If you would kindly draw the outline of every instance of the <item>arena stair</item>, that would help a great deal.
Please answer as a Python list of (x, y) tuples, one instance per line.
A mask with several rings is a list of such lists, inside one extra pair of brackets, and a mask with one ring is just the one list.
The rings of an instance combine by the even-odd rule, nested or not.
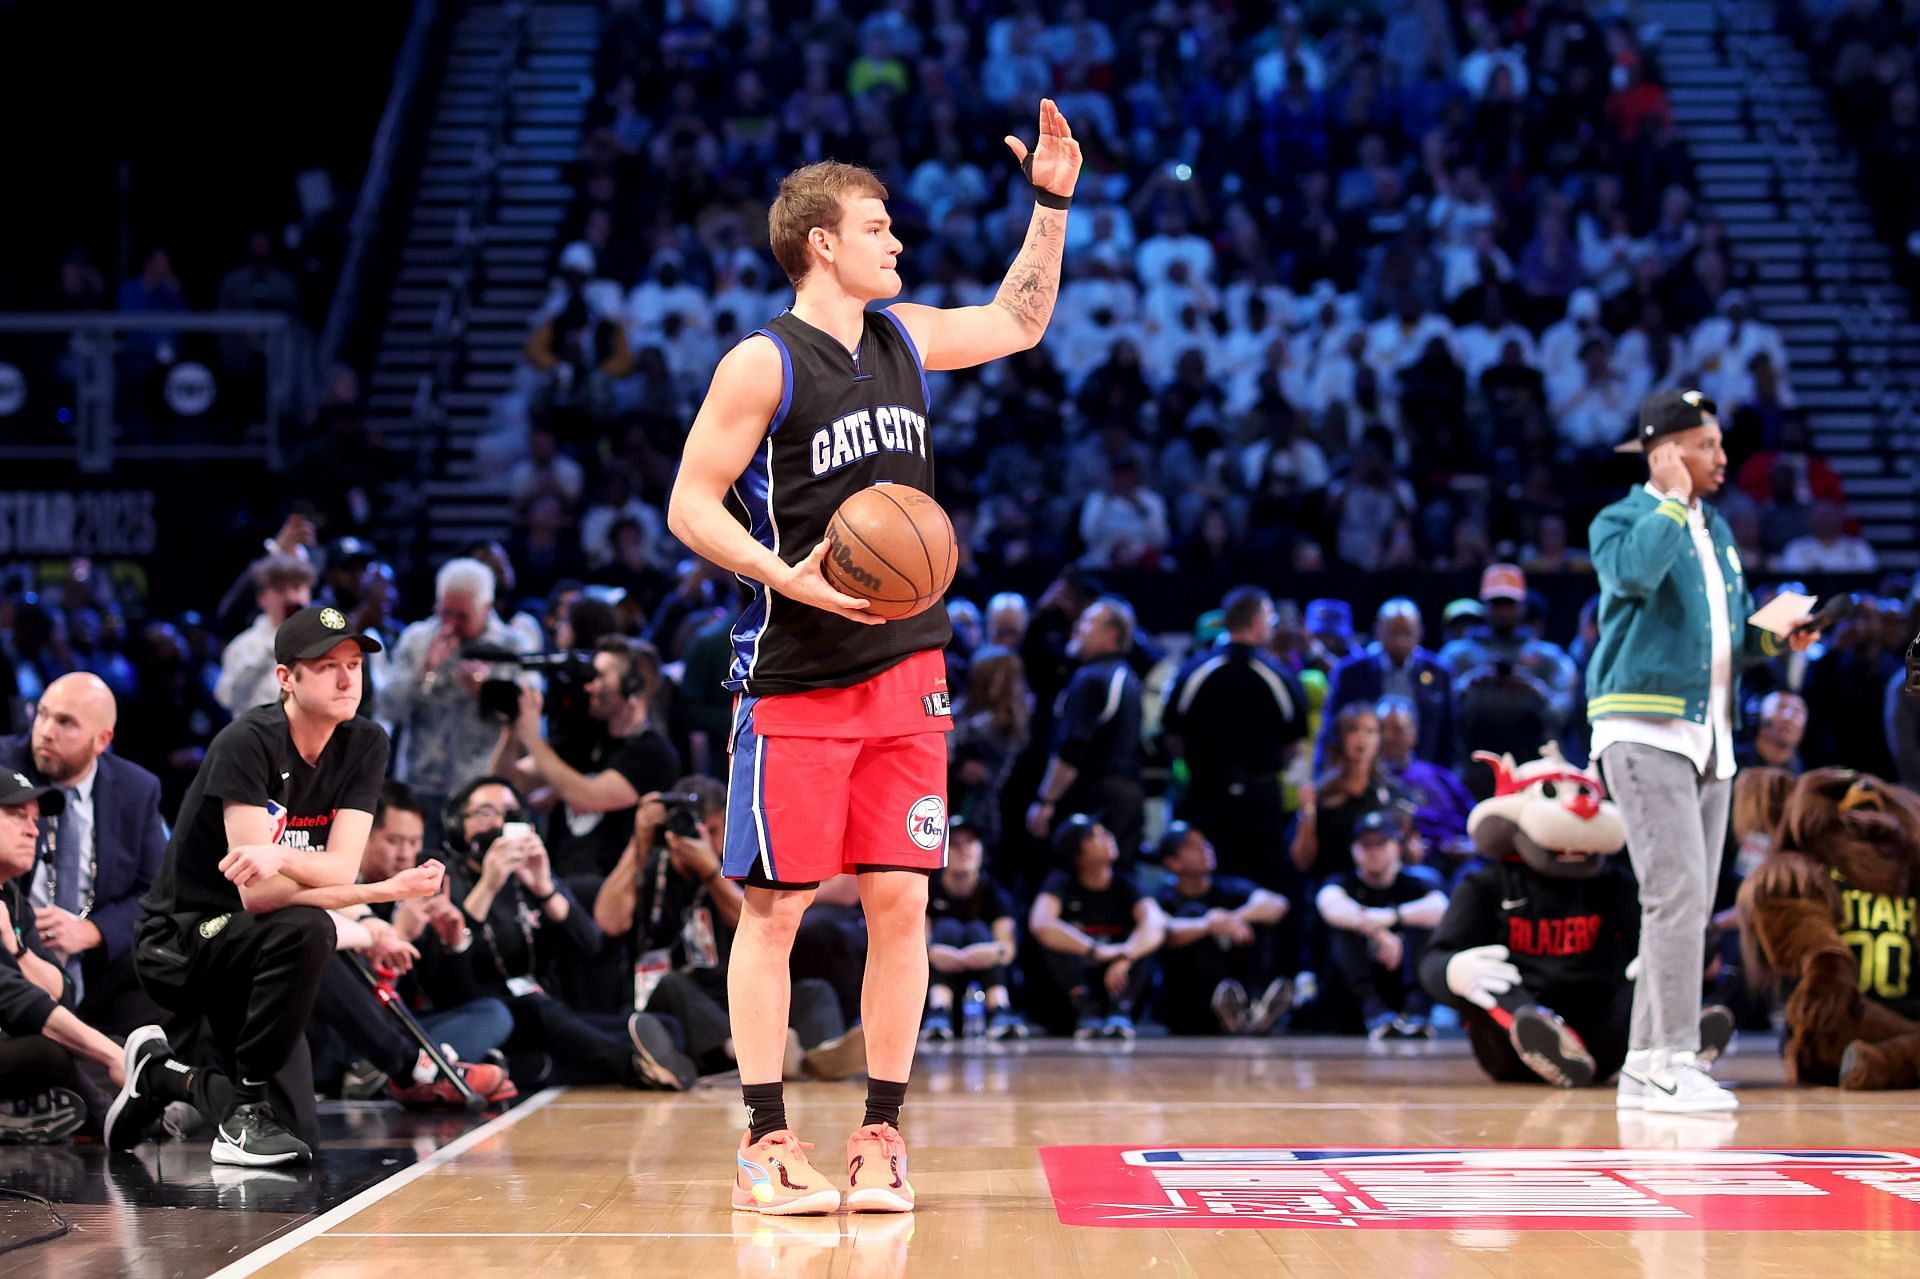
[(1854, 148), (1843, 138), (1801, 49), (1776, 29), (1773, 6), (1764, 0), (1660, 0), (1640, 6), (1642, 19), (1663, 29), (1657, 46), (1677, 123), (1695, 162), (1703, 212), (1723, 220), (1735, 254), (1753, 269), (1755, 314), (1779, 328), (1788, 350), (1791, 383), (1808, 415), (1817, 448), (1843, 479), (1851, 507), (1887, 569), (1920, 568), (1920, 477), (1914, 460), (1920, 447), (1919, 399), (1908, 372), (1920, 350), (1920, 334), (1906, 290), (1894, 279), (1890, 250), (1877, 236), (1859, 186)]
[[(476, 457), (476, 443), (492, 424), (493, 403), (512, 385), (533, 313), (545, 296), (562, 223), (574, 194), (564, 174), (579, 153), (602, 17), (598, 6), (576, 3), (511, 3), (468, 7), (455, 23), (439, 96), (431, 114), (416, 194), (403, 226), (399, 265), (368, 387), (369, 413), (390, 445), (419, 453), (429, 479), (395, 486), (387, 506), (401, 520), (428, 533), (416, 552), (435, 562), (477, 538), (506, 536), (506, 474)], [(394, 529), (396, 545), (410, 543), (403, 529)]]

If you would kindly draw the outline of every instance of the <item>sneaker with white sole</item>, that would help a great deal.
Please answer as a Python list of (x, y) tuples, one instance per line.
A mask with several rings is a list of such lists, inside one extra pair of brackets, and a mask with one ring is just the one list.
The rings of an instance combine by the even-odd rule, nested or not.
[(87, 1110), (84, 1100), (72, 1090), (55, 1087), (32, 1094), (0, 1101), (0, 1145), (20, 1144), (41, 1145), (59, 1142), (77, 1131), (85, 1122)]
[(263, 1102), (238, 1105), (219, 1122), (211, 1151), (213, 1163), (255, 1168), (310, 1162), (312, 1157), (311, 1149), (294, 1135), (277, 1119), (270, 1106)]
[(1252, 1000), (1243, 984), (1232, 978), (1225, 978), (1216, 985), (1210, 1001), (1211, 1009), (1221, 1030), (1230, 1035), (1238, 1035), (1245, 1032)]
[(1738, 1101), (1734, 1094), (1715, 1081), (1698, 1063), (1693, 1052), (1655, 1052), (1650, 1064), (1637, 1080), (1641, 1087), (1641, 1109), (1657, 1113), (1680, 1113), (1725, 1112), (1737, 1109)]
[(139, 1027), (127, 1037), (123, 1047), (124, 1082), (104, 1118), (102, 1138), (110, 1150), (128, 1150), (146, 1140), (165, 1109), (167, 1101), (157, 1087), (157, 1072), (171, 1068), (184, 1076), (188, 1068), (173, 1057), (164, 1031), (158, 1024)]

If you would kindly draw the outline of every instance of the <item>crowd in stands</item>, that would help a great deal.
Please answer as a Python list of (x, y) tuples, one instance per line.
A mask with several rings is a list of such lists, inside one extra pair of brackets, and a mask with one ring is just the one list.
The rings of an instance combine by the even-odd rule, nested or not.
[(1073, 123), (1088, 160), (1067, 235), (1066, 280), (1046, 341), (1020, 358), (931, 378), (945, 502), (983, 568), (1071, 558), (1093, 570), (1281, 562), (1299, 569), (1465, 569), (1506, 558), (1540, 570), (1581, 569), (1578, 530), (1625, 476), (1610, 451), (1648, 390), (1697, 385), (1719, 404), (1740, 486), (1727, 503), (1753, 567), (1873, 569), (1872, 550), (1851, 536), (1842, 484), (1811, 451), (1782, 336), (1757, 313), (1720, 224), (1695, 212), (1689, 160), (1660, 83), (1656, 30), (1570, 2), (1459, 8), (1423, 0), (1323, 8), (1189, 5), (873, 4), (681, 6), (669, 21), (641, 3), (612, 9), (566, 249), (531, 336), (521, 386), (503, 405), (505, 447), (527, 460), (515, 494), (519, 525), (551, 562), (609, 559), (589, 505), (659, 509), (677, 441), (720, 354), (784, 307), (791, 293), (766, 251), (763, 205), (788, 168), (823, 156), (869, 164), (886, 184), (912, 301), (959, 305), (989, 298), (1025, 227), (1027, 195), (1001, 140), (1050, 92)]

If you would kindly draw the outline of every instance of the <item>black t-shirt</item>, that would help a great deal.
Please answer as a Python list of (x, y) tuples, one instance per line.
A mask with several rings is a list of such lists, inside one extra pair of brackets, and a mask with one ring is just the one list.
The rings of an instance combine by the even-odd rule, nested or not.
[(1180, 668), (1171, 687), (1163, 722), (1165, 731), (1182, 735), (1184, 751), (1197, 790), (1219, 791), (1256, 781), (1276, 785), (1290, 748), (1306, 734), (1307, 701), (1296, 679), (1269, 655), (1242, 643), (1196, 653)]
[(1188, 896), (1181, 891), (1177, 880), (1169, 880), (1155, 896), (1165, 914), (1173, 918), (1201, 918), (1214, 909), (1237, 910), (1250, 900), (1257, 888), (1253, 882), (1242, 877), (1227, 875), (1213, 875), (1207, 890), (1199, 896)]
[(1364, 908), (1372, 909), (1404, 906), (1425, 897), (1438, 886), (1433, 878), (1402, 866), (1392, 882), (1384, 887), (1378, 887), (1367, 883), (1361, 879), (1356, 869), (1350, 869), (1333, 878), (1331, 882), (1344, 890), (1353, 901)]
[(1445, 986), (1445, 963), (1461, 950), (1495, 944), (1506, 946), (1527, 993), (1544, 1001), (1563, 991), (1611, 991), (1622, 981), (1625, 967), (1638, 951), (1640, 912), (1637, 888), (1620, 853), (1600, 876), (1582, 880), (1550, 878), (1512, 861), (1483, 865), (1461, 877), (1421, 964), (1422, 981), (1441, 998), (1450, 998)]
[(1134, 907), (1143, 895), (1128, 875), (1116, 870), (1108, 887), (1097, 890), (1085, 887), (1071, 871), (1054, 871), (1041, 885), (1040, 892), (1053, 895), (1061, 902), (1060, 921), (1073, 925), (1095, 941), (1121, 941), (1131, 934), (1135, 926)]
[[(555, 873), (564, 877), (609, 874), (632, 837), (636, 808), (632, 807), (595, 814), (574, 814), (562, 805), (556, 808), (549, 820), (546, 840)], [(639, 795), (668, 790), (682, 774), (680, 754), (662, 734), (650, 727), (626, 738), (599, 737), (581, 771), (588, 778), (610, 769), (624, 777)]]
[(229, 850), (223, 812), (226, 802), (265, 807), (274, 818), (276, 844), (313, 853), (326, 850), (337, 812), (344, 809), (373, 813), (389, 760), (390, 744), (386, 732), (371, 720), (356, 717), (336, 727), (315, 765), (308, 765), (294, 746), (284, 706), (276, 703), (248, 710), (216, 735), (182, 804), (162, 866), (143, 904), (153, 913), (222, 913), (242, 910), (240, 893), (218, 867)]
[(1011, 917), (1012, 911), (1005, 893), (983, 874), (978, 879), (972, 893), (964, 899), (946, 891), (941, 874), (934, 874), (929, 886), (928, 917), (933, 920), (949, 919), (964, 923), (979, 922), (990, 925), (998, 919)]
[(729, 959), (734, 932), (716, 911), (705, 886), (674, 871), (666, 848), (654, 848), (636, 879), (635, 919), (629, 942), (636, 958), (650, 949), (669, 949), (674, 969), (711, 968), (724, 974)]

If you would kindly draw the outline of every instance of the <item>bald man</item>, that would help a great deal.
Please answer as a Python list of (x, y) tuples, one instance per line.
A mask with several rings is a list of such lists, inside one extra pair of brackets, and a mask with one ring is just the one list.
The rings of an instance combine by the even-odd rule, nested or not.
[(157, 874), (166, 846), (158, 780), (150, 771), (110, 753), (117, 719), (115, 699), (105, 682), (90, 673), (73, 673), (55, 680), (40, 697), (30, 734), (0, 738), (0, 767), (24, 774), (35, 785), (61, 790), (66, 804), (59, 816), (42, 816), (40, 842), (29, 893), (39, 935), (74, 983), (79, 1013), (87, 1023), (119, 1036), (156, 1019), (157, 1010), (142, 992), (132, 970), (131, 945), (141, 899)]

